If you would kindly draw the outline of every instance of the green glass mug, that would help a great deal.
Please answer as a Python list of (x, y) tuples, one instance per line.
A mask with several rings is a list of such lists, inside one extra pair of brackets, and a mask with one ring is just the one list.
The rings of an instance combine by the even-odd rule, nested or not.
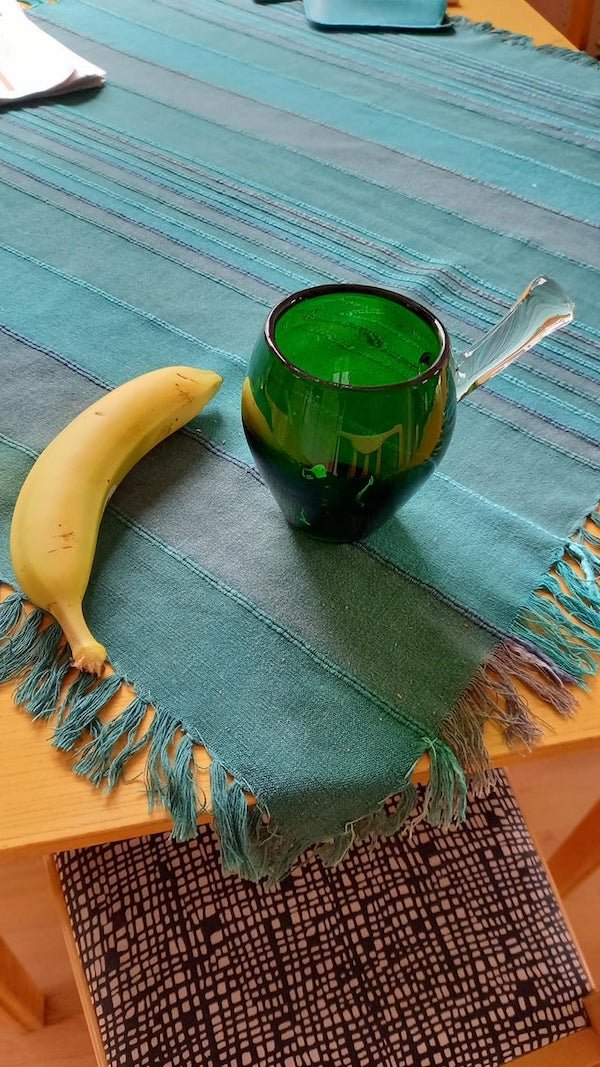
[(304, 290), (285, 298), (270, 314), (250, 360), (242, 398), (242, 420), (248, 443), (260, 472), (289, 523), (315, 537), (338, 542), (361, 540), (389, 519), (432, 473), (447, 449), (454, 427), (457, 400), (514, 360), (523, 350), (573, 318), (573, 304), (553, 281), (540, 278), (531, 283), (504, 319), (475, 347), (454, 360), (446, 328), (432, 312), (404, 295), (375, 287), (355, 285), (327, 285)]

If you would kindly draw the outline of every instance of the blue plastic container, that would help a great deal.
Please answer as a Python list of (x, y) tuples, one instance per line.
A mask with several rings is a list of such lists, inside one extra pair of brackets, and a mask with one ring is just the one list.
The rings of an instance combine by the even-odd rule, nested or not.
[(310, 22), (320, 26), (409, 29), (416, 30), (428, 30), (442, 28), (446, 12), (446, 0), (303, 0), (306, 17)]

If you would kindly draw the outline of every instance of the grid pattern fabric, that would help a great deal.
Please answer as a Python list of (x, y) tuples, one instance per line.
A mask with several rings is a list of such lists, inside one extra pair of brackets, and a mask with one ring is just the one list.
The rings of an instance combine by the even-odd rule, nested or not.
[(443, 832), (419, 823), (411, 833), (392, 836), (372, 850), (363, 842), (336, 869), (308, 860), (273, 890), (222, 874), (214, 833), (205, 826), (197, 839), (180, 845), (161, 835), (63, 853), (55, 859), (111, 1067), (496, 1067), (586, 1026), (581, 1000), (588, 990), (585, 972), (545, 873), (505, 779), (501, 777), (497, 796), (473, 801), (465, 829)]

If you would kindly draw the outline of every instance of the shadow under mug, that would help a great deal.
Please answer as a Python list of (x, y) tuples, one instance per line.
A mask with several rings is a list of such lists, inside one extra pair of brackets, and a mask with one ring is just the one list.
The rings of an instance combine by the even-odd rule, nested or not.
[(384, 523), (433, 471), (449, 444), (455, 420), (456, 394), (448, 335), (443, 325), (430, 311), (404, 295), (371, 286), (327, 285), (300, 291), (286, 298), (270, 313), (252, 354), (243, 388), (242, 419), (247, 440), (259, 470), (288, 522), (314, 537), (337, 542), (360, 540)]

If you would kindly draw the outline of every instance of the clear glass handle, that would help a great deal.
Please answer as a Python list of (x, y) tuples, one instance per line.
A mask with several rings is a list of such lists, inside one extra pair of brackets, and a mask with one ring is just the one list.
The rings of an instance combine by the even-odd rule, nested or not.
[(543, 338), (572, 321), (575, 309), (574, 304), (555, 281), (539, 276), (531, 282), (503, 319), (472, 348), (455, 359), (455, 376), (458, 400), (504, 369)]

